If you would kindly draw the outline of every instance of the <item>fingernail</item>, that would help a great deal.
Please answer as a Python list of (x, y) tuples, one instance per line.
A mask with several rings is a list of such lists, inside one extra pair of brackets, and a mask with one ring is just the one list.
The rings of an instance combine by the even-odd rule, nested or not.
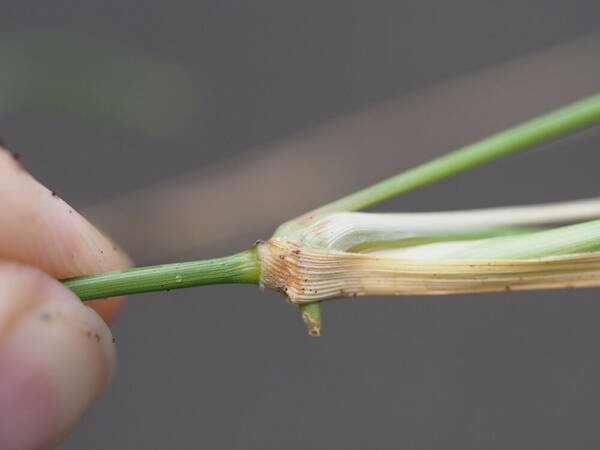
[(110, 331), (102, 319), (59, 283), (36, 270), (13, 264), (0, 263), (0, 449), (23, 449), (52, 448), (60, 442), (88, 408), (114, 374), (115, 364), (115, 351)]

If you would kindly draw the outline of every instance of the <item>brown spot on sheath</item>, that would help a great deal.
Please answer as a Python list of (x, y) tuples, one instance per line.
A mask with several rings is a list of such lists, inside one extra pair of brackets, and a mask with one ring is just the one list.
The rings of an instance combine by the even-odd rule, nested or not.
[(58, 197), (58, 195), (56, 191), (52, 190), (51, 191), (51, 195), (54, 197)]
[(100, 342), (101, 340), (101, 336), (97, 333), (95, 333), (94, 336), (96, 338), (97, 342)]
[(507, 291), (511, 291), (511, 287), (507, 285), (506, 287), (505, 285), (505, 290)]
[(44, 312), (40, 314), (40, 318), (45, 321), (50, 321), (52, 319), (52, 315), (51, 314), (47, 312)]
[[(305, 288), (302, 284), (303, 279), (307, 280), (311, 278), (303, 274), (302, 279), (298, 276), (300, 271), (299, 268), (305, 255), (302, 244), (295, 242), (284, 240), (272, 239), (261, 245), (260, 250), (262, 258), (263, 271), (261, 277), (261, 284), (266, 287), (276, 290), (282, 293), (286, 300), (293, 303), (301, 296), (306, 294)], [(278, 245), (281, 243), (285, 243), (290, 245)]]
[(86, 335), (87, 335), (88, 338), (91, 338), (92, 334), (92, 333), (91, 331), (87, 331)]
[(116, 342), (116, 338), (114, 337), (112, 337), (112, 343), (114, 344)]

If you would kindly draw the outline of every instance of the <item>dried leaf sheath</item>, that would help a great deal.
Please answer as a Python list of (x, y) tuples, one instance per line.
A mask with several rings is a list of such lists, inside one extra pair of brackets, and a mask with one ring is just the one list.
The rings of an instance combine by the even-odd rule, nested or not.
[(442, 294), (515, 290), (600, 286), (600, 252), (593, 252), (536, 259), (514, 260), (442, 260), (382, 257), (365, 254), (313, 248), (297, 242), (279, 238), (274, 238), (259, 246), (259, 253), (262, 263), (261, 284), (266, 287), (282, 291), (292, 303), (300, 304), (352, 295), (395, 295)]

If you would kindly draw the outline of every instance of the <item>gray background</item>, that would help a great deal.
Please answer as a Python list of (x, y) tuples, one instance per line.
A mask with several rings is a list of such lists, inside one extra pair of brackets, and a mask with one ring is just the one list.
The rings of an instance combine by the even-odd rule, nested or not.
[[(307, 337), (295, 310), (275, 294), (247, 286), (218, 286), (131, 297), (114, 329), (120, 352), (120, 375), (61, 448), (66, 449), (195, 449), (398, 449), (591, 449), (600, 447), (598, 410), (600, 369), (598, 353), (600, 305), (596, 289), (441, 297), (367, 298), (329, 302), (324, 307), (326, 335), (318, 340)], [(183, 129), (152, 136), (115, 122), (55, 108), (18, 105), (0, 114), (0, 135), (38, 178), (82, 209), (194, 168), (210, 165), (373, 104), (417, 92), (487, 67), (598, 31), (598, 1), (406, 1), (384, 2), (336, 1), (169, 2), (103, 1), (3, 1), (0, 18), (3, 36), (52, 31), (178, 65), (192, 79), (198, 111)], [(593, 131), (545, 146), (542, 151), (504, 160), (388, 202), (380, 210), (431, 210), (556, 200), (597, 195), (600, 135)], [(421, 105), (423, 130), (415, 135), (414, 126), (400, 122), (393, 127), (412, 138), (376, 146), (368, 135), (354, 145), (362, 156), (386, 174), (468, 142), (504, 126), (597, 89), (590, 80), (581, 90), (576, 78), (544, 87), (544, 76), (553, 77), (551, 69), (509, 89), (489, 86), (464, 109), (455, 101), (438, 110)], [(191, 252), (184, 257), (210, 257), (245, 248), (256, 238), (265, 238), (285, 216), (256, 228), (249, 237), (239, 216), (239, 236)], [(184, 253), (155, 255), (138, 245), (130, 250), (139, 265), (180, 258)], [(349, 158), (342, 146), (331, 153), (332, 177), (342, 177)], [(210, 215), (213, 205), (190, 203), (189, 207)], [(285, 173), (269, 190), (288, 189)], [(425, 151), (419, 147), (431, 135), (440, 138)], [(356, 188), (378, 177), (368, 172)], [(302, 196), (303, 185), (295, 185), (290, 195)], [(530, 92), (537, 92), (535, 105), (526, 99)], [(166, 119), (177, 111), (159, 111)]]

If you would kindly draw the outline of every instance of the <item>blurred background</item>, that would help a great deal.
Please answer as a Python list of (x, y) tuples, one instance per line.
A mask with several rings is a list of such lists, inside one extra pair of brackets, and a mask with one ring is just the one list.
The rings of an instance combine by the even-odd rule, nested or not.
[[(600, 4), (595, 1), (339, 1), (70, 1), (3, 1), (0, 19), (0, 136), (35, 176), (81, 210), (121, 244), (139, 265), (218, 256), (248, 248), (257, 238), (268, 238), (277, 224), (336, 197), (550, 109), (600, 90)], [(120, 353), (120, 374), (61, 449), (417, 449), (598, 448), (598, 437), (600, 306), (596, 289), (404, 298), (366, 297), (325, 303), (325, 336), (308, 338), (296, 311), (277, 294), (248, 286), (217, 286), (130, 297), (114, 329)], [(597, 196), (600, 132), (593, 129), (455, 177), (378, 206), (377, 210), (422, 211), (564, 200)]]

